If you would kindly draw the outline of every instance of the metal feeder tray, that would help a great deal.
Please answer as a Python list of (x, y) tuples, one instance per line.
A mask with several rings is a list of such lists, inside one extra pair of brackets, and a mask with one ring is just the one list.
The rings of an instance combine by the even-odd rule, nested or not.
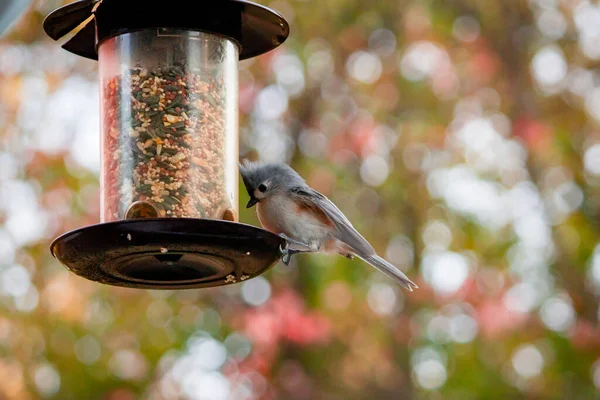
[(136, 288), (157, 289), (185, 289), (218, 286), (234, 283), (255, 277), (269, 270), (281, 257), (280, 247), (286, 244), (281, 237), (259, 228), (244, 224), (216, 220), (185, 218), (129, 220), (92, 225), (69, 232), (56, 239), (51, 246), (52, 254), (73, 273), (90, 280), (112, 285)]

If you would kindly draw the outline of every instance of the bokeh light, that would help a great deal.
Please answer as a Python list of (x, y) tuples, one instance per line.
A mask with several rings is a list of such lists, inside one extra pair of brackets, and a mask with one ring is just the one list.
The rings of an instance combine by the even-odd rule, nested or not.
[[(260, 3), (278, 9), (291, 23), (291, 37), (275, 52), (240, 63), (240, 158), (289, 163), (316, 189), (333, 200), (377, 251), (415, 281), (420, 289), (409, 293), (363, 262), (333, 255), (297, 255), (288, 267), (279, 263), (269, 273), (230, 286), (205, 290), (167, 291), (132, 290), (90, 283), (63, 269), (47, 250), (52, 240), (63, 232), (99, 222), (99, 108), (97, 63), (68, 54), (42, 32), (41, 20), (65, 1), (34, 2), (0, 41), (0, 381), (0, 399), (180, 400), (349, 399), (417, 398), (422, 399), (595, 398), (600, 388), (600, 73), (600, 6), (587, 0), (380, 2), (284, 0)], [(241, 208), (240, 222), (259, 225), (254, 211)]]

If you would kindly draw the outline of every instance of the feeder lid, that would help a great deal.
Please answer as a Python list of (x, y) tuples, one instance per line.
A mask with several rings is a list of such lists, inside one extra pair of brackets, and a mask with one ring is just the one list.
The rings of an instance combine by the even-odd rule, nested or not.
[(94, 225), (71, 231), (57, 238), (51, 245), (52, 254), (69, 270), (82, 277), (105, 284), (135, 288), (160, 289), (186, 289), (218, 286), (232, 284), (261, 275), (272, 267), (281, 256), (280, 246), (286, 244), (282, 238), (265, 230), (245, 224), (216, 220), (185, 218), (159, 218), (119, 221)]
[(225, 0), (209, 1), (187, 0), (80, 0), (57, 9), (49, 14), (43, 22), (44, 31), (56, 41), (82, 25), (81, 29), (61, 47), (77, 55), (96, 60), (98, 59), (97, 48), (106, 39), (122, 34), (139, 30), (157, 28), (172, 28), (210, 32), (226, 36), (236, 41), (240, 47), (240, 59), (247, 59), (267, 52), (277, 47), (285, 41), (289, 34), (289, 25), (284, 18), (269, 8), (244, 0)]

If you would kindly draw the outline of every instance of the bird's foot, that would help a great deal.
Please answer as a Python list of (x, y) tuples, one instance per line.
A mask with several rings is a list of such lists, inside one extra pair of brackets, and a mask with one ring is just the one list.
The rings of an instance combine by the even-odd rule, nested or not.
[(289, 265), (291, 258), (290, 250), (287, 241), (285, 245), (285, 246), (280, 245), (280, 251), (282, 255), (282, 261), (286, 266)]
[(291, 257), (296, 254), (300, 252), (298, 251), (292, 250), (286, 247), (282, 252), (282, 261), (284, 264), (284, 265), (288, 266), (291, 260)]
[[(310, 246), (306, 244), (296, 240), (290, 238), (286, 235), (282, 233), (283, 234), (278, 235), (286, 241), (285, 247), (280, 246), (280, 250), (282, 254), (282, 261), (286, 266), (289, 265), (292, 256), (299, 253), (311, 252), (313, 251)], [(290, 243), (294, 247), (290, 249)]]
[(285, 247), (280, 246), (280, 250), (282, 254), (282, 262), (287, 266), (289, 265), (292, 256), (299, 253), (302, 253), (302, 251), (290, 249), (287, 245), (287, 243)]
[(345, 257), (351, 260), (353, 260), (355, 256), (353, 254), (349, 253), (345, 254), (341, 254)]
[(311, 246), (310, 245), (291, 238), (286, 235), (282, 232), (279, 236), (285, 240), (287, 242), (286, 247), (290, 247), (290, 244), (292, 247), (294, 252), (304, 252), (313, 251)]

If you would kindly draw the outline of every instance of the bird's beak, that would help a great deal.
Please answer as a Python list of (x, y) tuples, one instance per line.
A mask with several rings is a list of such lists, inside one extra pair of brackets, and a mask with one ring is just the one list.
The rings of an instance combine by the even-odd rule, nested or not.
[(252, 196), (248, 202), (246, 206), (246, 208), (250, 208), (259, 202), (259, 201), (256, 197)]

